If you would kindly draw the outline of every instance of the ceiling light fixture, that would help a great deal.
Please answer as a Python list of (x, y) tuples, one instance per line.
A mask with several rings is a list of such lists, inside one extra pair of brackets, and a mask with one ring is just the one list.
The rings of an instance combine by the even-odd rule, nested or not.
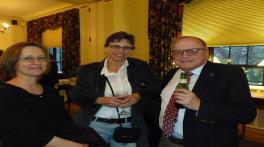
[(0, 33), (5, 33), (6, 31), (10, 26), (8, 23), (5, 22), (1, 24), (0, 29)]

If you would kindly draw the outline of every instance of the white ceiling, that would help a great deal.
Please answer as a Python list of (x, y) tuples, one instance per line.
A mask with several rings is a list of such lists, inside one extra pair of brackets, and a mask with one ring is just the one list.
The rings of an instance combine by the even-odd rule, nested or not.
[(97, 1), (100, 1), (98, 0), (0, 0), (0, 17), (4, 18), (19, 19), (27, 19), (31, 17), (36, 17), (34, 16), (40, 15), (44, 13), (51, 12), (57, 10), (62, 9), (76, 5), (84, 3), (89, 3)]

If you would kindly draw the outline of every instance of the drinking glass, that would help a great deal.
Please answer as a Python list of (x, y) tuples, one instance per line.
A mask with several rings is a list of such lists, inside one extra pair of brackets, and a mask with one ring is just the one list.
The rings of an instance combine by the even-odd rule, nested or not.
[(115, 96), (120, 99), (123, 100), (128, 96), (128, 92), (126, 91), (116, 91)]
[[(126, 91), (116, 91), (116, 92), (115, 96), (120, 99), (123, 100), (128, 96), (128, 92)], [(128, 115), (129, 111), (128, 113), (124, 108), (118, 108), (120, 116), (121, 115)]]

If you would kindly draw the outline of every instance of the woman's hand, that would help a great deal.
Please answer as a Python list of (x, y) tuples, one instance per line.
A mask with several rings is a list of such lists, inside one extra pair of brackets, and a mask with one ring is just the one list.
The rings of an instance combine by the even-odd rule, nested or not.
[(133, 94), (126, 96), (128, 97), (123, 100), (121, 105), (119, 106), (122, 108), (128, 107), (138, 102), (141, 98), (141, 96), (137, 93), (133, 93)]
[(138, 93), (134, 93), (132, 94), (127, 96), (119, 97), (121, 96), (113, 97), (98, 97), (96, 100), (96, 104), (99, 104), (111, 107), (122, 107), (120, 108), (128, 107), (138, 102), (141, 98), (141, 97)]
[(99, 104), (111, 107), (120, 107), (123, 103), (124, 100), (122, 99), (119, 98), (121, 97), (98, 97), (96, 100), (96, 104)]

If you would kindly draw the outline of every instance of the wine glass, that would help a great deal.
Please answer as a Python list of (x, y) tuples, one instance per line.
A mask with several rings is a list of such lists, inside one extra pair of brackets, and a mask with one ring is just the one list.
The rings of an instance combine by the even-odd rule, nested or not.
[[(120, 98), (118, 99), (122, 100), (126, 99), (127, 95), (128, 97), (128, 92), (126, 91), (116, 91), (116, 95), (115, 93), (116, 98)], [(123, 108), (118, 108), (120, 116), (121, 115), (128, 115), (129, 112), (127, 111)]]
[(122, 91), (116, 91), (115, 96), (117, 96), (115, 97), (120, 99), (123, 100), (128, 96), (128, 92), (126, 91), (120, 90)]

